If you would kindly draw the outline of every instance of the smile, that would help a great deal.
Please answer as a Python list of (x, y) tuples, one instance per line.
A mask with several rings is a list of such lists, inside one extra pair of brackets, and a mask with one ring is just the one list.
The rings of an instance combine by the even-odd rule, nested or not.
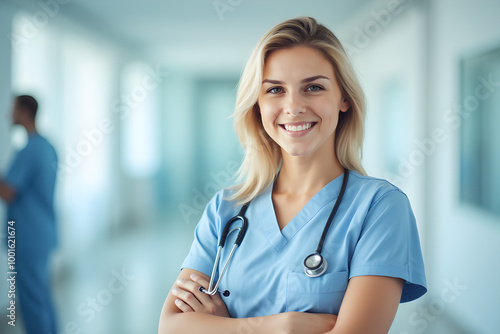
[(318, 122), (302, 122), (300, 123), (296, 123), (280, 124), (280, 127), (284, 129), (285, 131), (291, 135), (302, 135), (308, 133), (312, 127), (313, 128), (317, 123)]
[(312, 127), (312, 123), (305, 123), (307, 124), (299, 125), (298, 126), (292, 125), (284, 124), (285, 129), (288, 131), (292, 131), (294, 132), (299, 131), (303, 131)]

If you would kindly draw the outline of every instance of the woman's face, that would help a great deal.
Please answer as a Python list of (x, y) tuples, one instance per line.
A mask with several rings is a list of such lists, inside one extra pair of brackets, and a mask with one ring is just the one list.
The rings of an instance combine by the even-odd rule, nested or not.
[(296, 46), (291, 48), (278, 50), (271, 53), (266, 60), (263, 73), (263, 80), (258, 100), (264, 129), (271, 138), (290, 156), (308, 156), (324, 149), (334, 153), (334, 135), (340, 111), (347, 111), (350, 105), (348, 101), (342, 97), (340, 89), (336, 79), (333, 66), (323, 55), (319, 50), (304, 46)]

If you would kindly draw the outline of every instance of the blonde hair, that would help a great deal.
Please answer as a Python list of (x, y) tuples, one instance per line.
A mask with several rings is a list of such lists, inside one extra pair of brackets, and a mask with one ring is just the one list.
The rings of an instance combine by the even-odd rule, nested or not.
[(335, 135), (335, 152), (340, 163), (343, 167), (366, 175), (361, 163), (363, 138), (364, 138), (365, 96), (345, 51), (337, 37), (326, 27), (317, 23), (315, 19), (310, 17), (299, 17), (282, 22), (270, 29), (262, 38), (253, 51), (245, 67), (239, 82), (235, 110), (233, 115), (235, 131), (245, 151), (244, 159), (237, 173), (237, 180), (238, 184), (232, 187), (235, 191), (229, 198), (235, 200), (240, 204), (248, 202), (263, 192), (269, 187), (280, 170), (282, 162), (281, 149), (264, 130), (257, 102), (261, 86), (264, 64), (271, 52), (281, 49), (302, 45), (320, 50), (333, 66), (342, 95), (351, 103), (348, 111), (340, 113)]

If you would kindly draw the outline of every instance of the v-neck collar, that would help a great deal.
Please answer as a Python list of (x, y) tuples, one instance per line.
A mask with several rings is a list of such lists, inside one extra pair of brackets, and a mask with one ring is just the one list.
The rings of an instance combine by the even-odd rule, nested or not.
[[(281, 231), (278, 224), (272, 199), (272, 191), (274, 186), (274, 182), (270, 185), (268, 189), (257, 198), (256, 202), (262, 228), (271, 244), (276, 251), (280, 252), (289, 241), (307, 224), (314, 218), (323, 207), (337, 198), (343, 181), (344, 174), (341, 175), (330, 182), (314, 195), (299, 212)], [(326, 221), (321, 223), (326, 223)]]

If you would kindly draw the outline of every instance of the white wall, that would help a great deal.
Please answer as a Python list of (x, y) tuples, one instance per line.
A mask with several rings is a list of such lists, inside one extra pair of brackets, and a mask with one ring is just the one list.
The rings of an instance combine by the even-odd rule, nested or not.
[[(3, 39), (0, 49), (0, 179), (4, 174), (8, 163), (10, 151), (11, 108), (12, 104), (11, 75), (11, 64), (12, 52), (11, 45), (6, 38), (12, 33), (12, 20), (15, 10), (8, 4), (0, 2), (0, 35)], [(0, 216), (4, 217), (4, 208), (0, 201)]]
[[(453, 107), (454, 103), (461, 103), (459, 92), (459, 62), (461, 57), (500, 47), (500, 26), (499, 21), (500, 1), (437, 0), (431, 3), (430, 11), (429, 60), (429, 115), (430, 125), (427, 130), (429, 135), (433, 129), (441, 128), (446, 132), (447, 138), (429, 159), (427, 178), (428, 189), (427, 195), (430, 247), (427, 252), (431, 255), (427, 264), (429, 282), (435, 289), (430, 293), (436, 298), (441, 298), (440, 294), (445, 290), (446, 281), (456, 280), (463, 288), (453, 302), (445, 303), (446, 312), (457, 322), (474, 333), (499, 333), (500, 329), (500, 257), (500, 218), (460, 203), (459, 198), (459, 130), (443, 119), (443, 115)], [(499, 87), (494, 94), (500, 94)]]
[(0, 169), (6, 164), (7, 144), (10, 140), (9, 133), (10, 110), (11, 100), (11, 45), (5, 38), (11, 33), (12, 29), (11, 21), (15, 10), (8, 4), (0, 2), (0, 35), (3, 38), (0, 50), (0, 133)]
[[(446, 333), (498, 333), (500, 329), (500, 285), (500, 218), (463, 204), (459, 200), (459, 131), (442, 118), (459, 101), (459, 66), (461, 57), (469, 56), (500, 46), (500, 26), (498, 18), (500, 11), (500, 1), (433, 0), (425, 1), (401, 1), (401, 11), (391, 15), (389, 22), (377, 31), (370, 26), (374, 20), (374, 14), (386, 10), (390, 1), (372, 1), (336, 32), (351, 54), (368, 98), (365, 150), (365, 164), (370, 174), (391, 179), (384, 151), (387, 147), (384, 131), (390, 128), (391, 118), (385, 115), (390, 106), (384, 98), (382, 87), (390, 77), (400, 80), (396, 83), (403, 89), (406, 106), (397, 124), (404, 129), (399, 144), (388, 147), (393, 151), (389, 160), (400, 157), (394, 150), (401, 149), (405, 158), (423, 156), (422, 163), (413, 164), (413, 173), (398, 169), (393, 181), (408, 194), (417, 217), (424, 254), (429, 293), (417, 302), (401, 306), (391, 333), (445, 333), (437, 329), (441, 323), (452, 322), (452, 329)], [(422, 144), (434, 140), (434, 148), (428, 153), (422, 152)], [(360, 37), (360, 32), (371, 28), (372, 36)], [(435, 139), (436, 130), (440, 134), (438, 143)], [(454, 293), (450, 294), (450, 285), (455, 287)], [(398, 133), (397, 129), (390, 129), (394, 133)], [(500, 94), (500, 88), (494, 93)]]

